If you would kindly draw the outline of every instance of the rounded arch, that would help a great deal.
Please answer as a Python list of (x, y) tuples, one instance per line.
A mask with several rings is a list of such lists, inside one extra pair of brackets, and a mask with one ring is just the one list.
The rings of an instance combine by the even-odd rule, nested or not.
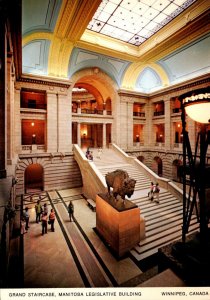
[(120, 87), (127, 89), (135, 89), (136, 83), (139, 76), (144, 70), (144, 69), (149, 68), (155, 72), (159, 77), (162, 83), (162, 86), (168, 86), (170, 82), (167, 74), (163, 68), (159, 65), (155, 63), (142, 64), (141, 62), (136, 62), (132, 64), (131, 64), (126, 71), (122, 82), (122, 86)]
[(143, 163), (144, 163), (145, 159), (145, 157), (141, 155), (137, 156), (137, 159)]
[(43, 190), (44, 188), (44, 171), (43, 166), (37, 163), (33, 163), (29, 165), (28, 165), (26, 169), (25, 170), (24, 176), (25, 188), (25, 192), (27, 192), (31, 190)]
[(120, 142), (120, 138), (117, 134), (120, 130), (119, 126), (121, 125), (117, 121), (117, 108), (120, 102), (120, 98), (117, 92), (118, 88), (116, 82), (105, 73), (98, 67), (88, 68), (77, 72), (71, 77), (72, 83), (70, 90), (73, 94), (73, 88), (77, 86), (83, 86), (87, 88), (91, 92), (97, 93), (100, 97), (101, 105), (103, 102), (103, 106), (107, 111), (112, 110), (108, 113), (114, 116), (110, 123), (106, 125), (110, 127), (107, 129), (111, 135), (111, 142), (118, 143)]
[(159, 156), (155, 156), (153, 160), (152, 166), (152, 170), (157, 174), (158, 174), (158, 176), (162, 177), (163, 173), (163, 164), (162, 160)]
[(180, 159), (175, 159), (172, 163), (172, 180), (176, 181), (181, 182), (181, 172), (182, 174), (181, 170), (182, 162)]

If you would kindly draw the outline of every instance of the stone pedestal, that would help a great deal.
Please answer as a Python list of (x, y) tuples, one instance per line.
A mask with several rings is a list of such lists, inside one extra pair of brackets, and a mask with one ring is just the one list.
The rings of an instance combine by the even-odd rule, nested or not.
[(101, 235), (110, 246), (110, 247), (118, 257), (121, 257), (139, 243), (140, 239), (140, 209), (136, 205), (126, 199), (124, 205), (121, 200), (111, 200), (104, 194), (100, 194), (96, 196), (96, 228), (97, 232)]

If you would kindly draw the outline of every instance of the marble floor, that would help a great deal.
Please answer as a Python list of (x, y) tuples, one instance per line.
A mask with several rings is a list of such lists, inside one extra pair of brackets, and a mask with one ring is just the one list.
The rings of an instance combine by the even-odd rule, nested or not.
[[(24, 198), (24, 207), (28, 206), (30, 214), (30, 227), (24, 235), (24, 287), (32, 288), (95, 287), (112, 287), (132, 285), (142, 273), (139, 268), (129, 256), (119, 260), (115, 257), (101, 240), (94, 230), (96, 226), (96, 213), (89, 208), (86, 201), (81, 194), (81, 188), (72, 189), (47, 192), (43, 192), (39, 196), (33, 195), (29, 198)], [(47, 234), (42, 235), (41, 230), (41, 223), (37, 224), (35, 221), (35, 205), (38, 199), (41, 199), (41, 204), (47, 203), (49, 210), (52, 206), (56, 210), (55, 232), (51, 232), (49, 224)], [(74, 205), (74, 222), (70, 222), (67, 210), (67, 206), (71, 199)]]

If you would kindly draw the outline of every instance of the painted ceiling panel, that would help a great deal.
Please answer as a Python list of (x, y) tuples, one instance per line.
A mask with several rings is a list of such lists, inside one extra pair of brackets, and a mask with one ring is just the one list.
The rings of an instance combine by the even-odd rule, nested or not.
[(48, 57), (49, 51), (50, 41), (44, 40), (37, 40), (28, 44), (24, 47), (23, 48), (23, 73), (33, 74), (46, 75), (47, 75), (47, 67)]
[(167, 57), (159, 61), (162, 67), (165, 69), (169, 76), (170, 80), (172, 84), (195, 77), (196, 76), (202, 75), (210, 72), (210, 36), (207, 36), (187, 46)]
[(136, 83), (136, 88), (143, 92), (148, 93), (153, 91), (153, 90), (162, 86), (162, 83), (160, 78), (156, 72), (152, 69), (148, 67), (144, 69), (139, 76)]
[(47, 31), (52, 32), (56, 23), (59, 11), (62, 1), (62, 0), (23, 0), (22, 11), (23, 17), (24, 15), (22, 22), (22, 32), (23, 36), (27, 34), (29, 34), (36, 31)]
[(83, 68), (94, 67), (92, 66), (98, 67), (108, 74), (119, 86), (122, 80), (123, 75), (130, 63), (130, 62), (122, 60), (109, 57), (104, 55), (98, 54), (88, 51), (83, 50), (78, 48), (75, 48), (72, 53), (70, 60), (69, 67), (69, 71), (68, 73), (70, 78), (74, 73), (75, 73), (80, 70), (85, 69)]

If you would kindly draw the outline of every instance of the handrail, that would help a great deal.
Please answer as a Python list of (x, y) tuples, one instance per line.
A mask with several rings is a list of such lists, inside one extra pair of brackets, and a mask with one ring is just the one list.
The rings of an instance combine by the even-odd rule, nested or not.
[(175, 196), (182, 201), (183, 195), (183, 191), (178, 187), (169, 179), (162, 177), (159, 176), (144, 164), (135, 157), (130, 156), (126, 153), (120, 148), (115, 144), (111, 144), (113, 150), (120, 154), (127, 162), (132, 164), (139, 168), (145, 175), (149, 177), (152, 182), (158, 182), (160, 186), (161, 187), (166, 189), (169, 191)]
[(95, 166), (92, 161), (88, 160), (85, 156), (85, 155), (81, 149), (77, 144), (73, 144), (73, 149), (74, 157), (78, 164), (79, 165), (82, 176), (83, 184), (82, 191), (85, 197), (88, 198), (95, 200), (95, 198), (98, 193), (102, 193), (107, 192), (107, 189), (105, 179)]

